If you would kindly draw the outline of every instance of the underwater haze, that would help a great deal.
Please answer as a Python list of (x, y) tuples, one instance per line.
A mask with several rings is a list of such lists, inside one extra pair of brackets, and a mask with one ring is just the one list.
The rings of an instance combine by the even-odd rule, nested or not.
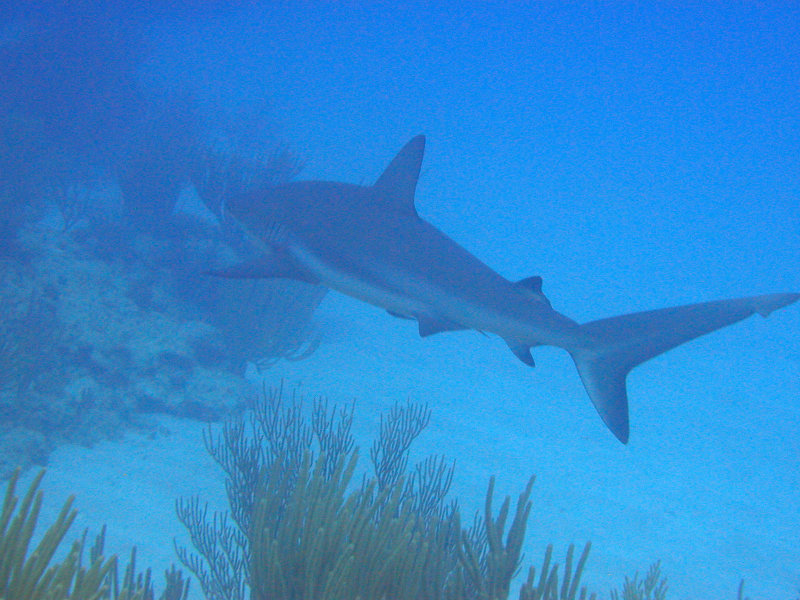
[[(456, 461), (449, 497), (457, 498), (465, 524), (482, 508), (489, 478), (496, 476), (495, 507), (508, 494), (515, 498), (536, 474), (521, 571), (511, 588), (511, 598), (550, 542), (560, 563), (570, 543), (593, 545), (580, 582), (601, 599), (658, 560), (671, 598), (735, 598), (740, 580), (752, 600), (800, 598), (800, 309), (797, 304), (713, 332), (640, 365), (627, 377), (631, 440), (620, 445), (593, 408), (568, 353), (553, 347), (534, 348), (535, 369), (521, 363), (500, 338), (474, 331), (446, 331), (422, 339), (416, 324), (342, 294), (306, 284), (209, 276), (264, 250), (230, 221), (228, 199), (297, 180), (319, 180), (371, 186), (406, 142), (421, 133), (427, 140), (414, 203), (419, 214), (511, 282), (539, 275), (552, 308), (580, 323), (629, 313), (722, 299), (800, 291), (800, 6), (793, 3), (305, 2), (182, 3), (167, 9), (77, 2), (66, 7), (41, 3), (5, 8), (0, 27), (0, 262), (0, 367), (10, 383), (0, 386), (0, 474), (5, 479), (21, 464), (25, 483), (46, 463), (44, 522), (53, 519), (70, 492), (80, 513), (71, 537), (108, 523), (106, 547), (124, 556), (136, 544), (138, 562), (159, 574), (177, 559), (172, 545), (192, 545), (174, 510), (176, 499), (198, 495), (215, 510), (226, 510), (225, 475), (205, 450), (202, 432), (242, 413), (262, 383), (356, 407), (352, 431), (364, 462), (386, 410), (409, 399), (428, 404), (432, 418), (411, 451), (412, 463), (434, 453)], [(194, 580), (188, 597), (208, 597)]]

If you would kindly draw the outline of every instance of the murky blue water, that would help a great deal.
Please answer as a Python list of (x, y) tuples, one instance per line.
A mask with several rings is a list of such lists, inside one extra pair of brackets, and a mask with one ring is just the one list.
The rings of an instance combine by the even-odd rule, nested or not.
[[(415, 200), (419, 213), (510, 280), (541, 274), (553, 307), (580, 322), (625, 313), (715, 299), (800, 290), (800, 178), (799, 12), (795, 6), (653, 7), (500, 3), (471, 5), (294, 3), (281, 6), (143, 11), (111, 6), (100, 15), (90, 7), (10, 13), (0, 34), (0, 66), (10, 79), (0, 109), (8, 115), (34, 114), (44, 122), (43, 137), (68, 141), (93, 169), (108, 169), (157, 106), (180, 113), (187, 107), (207, 131), (224, 130), (263, 147), (284, 143), (307, 161), (300, 177), (370, 184), (408, 138), (424, 132), (428, 145)], [(336, 399), (358, 398), (359, 433), (368, 444), (381, 409), (407, 397), (429, 401), (434, 416), (417, 452), (438, 451), (458, 458), (454, 491), (470, 509), (479, 507), (490, 475), (497, 475), (499, 492), (517, 495), (532, 472), (538, 474), (525, 560), (538, 564), (546, 543), (594, 542), (583, 582), (601, 593), (660, 558), (673, 598), (733, 598), (740, 577), (753, 598), (790, 598), (798, 593), (800, 366), (800, 310), (795, 306), (724, 329), (648, 362), (628, 377), (632, 441), (624, 447), (606, 430), (587, 398), (567, 354), (553, 349), (534, 349), (535, 371), (519, 363), (501, 341), (471, 333), (445, 333), (421, 341), (413, 323), (393, 319), (372, 307), (329, 293), (314, 318), (323, 340), (316, 353), (301, 363), (280, 363), (266, 375)], [(49, 31), (74, 32), (74, 44), (49, 46), (29, 42)]]

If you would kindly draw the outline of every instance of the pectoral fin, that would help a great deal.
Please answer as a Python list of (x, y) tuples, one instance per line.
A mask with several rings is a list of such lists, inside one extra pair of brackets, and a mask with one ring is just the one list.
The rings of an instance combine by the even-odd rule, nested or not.
[(455, 331), (468, 329), (469, 328), (457, 323), (446, 319), (421, 316), (417, 316), (420, 337), (426, 337), (440, 332), (449, 331)]

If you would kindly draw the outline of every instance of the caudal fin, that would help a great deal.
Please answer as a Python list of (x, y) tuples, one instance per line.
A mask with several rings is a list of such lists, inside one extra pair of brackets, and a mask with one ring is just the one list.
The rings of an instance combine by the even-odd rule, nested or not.
[(773, 311), (791, 304), (800, 298), (800, 294), (786, 293), (710, 302), (636, 313), (590, 322), (581, 327), (592, 341), (588, 346), (570, 351), (584, 386), (603, 421), (622, 443), (626, 443), (629, 436), (628, 404), (625, 381), (628, 373), (636, 366), (683, 343), (741, 320), (756, 313), (766, 317)]

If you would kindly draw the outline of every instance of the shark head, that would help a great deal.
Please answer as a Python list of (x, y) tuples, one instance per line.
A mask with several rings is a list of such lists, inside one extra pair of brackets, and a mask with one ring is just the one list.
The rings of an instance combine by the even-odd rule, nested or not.
[(269, 188), (262, 190), (234, 195), (225, 200), (223, 207), (223, 216), (232, 218), (250, 232), (257, 235), (265, 223), (272, 222), (277, 218), (280, 205), (279, 188)]

